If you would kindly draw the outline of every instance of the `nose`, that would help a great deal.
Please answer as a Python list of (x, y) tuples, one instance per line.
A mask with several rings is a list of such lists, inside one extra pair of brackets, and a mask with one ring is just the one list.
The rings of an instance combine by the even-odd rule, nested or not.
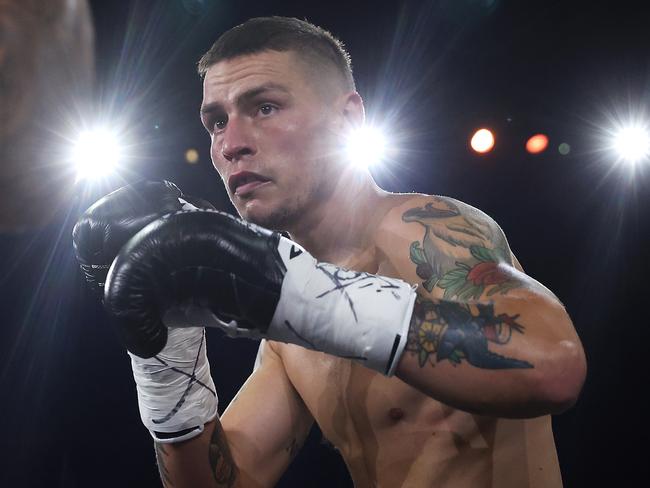
[(228, 122), (221, 142), (221, 153), (224, 159), (230, 162), (235, 162), (246, 156), (255, 154), (256, 150), (254, 139), (251, 129), (245, 120), (238, 117), (231, 117)]

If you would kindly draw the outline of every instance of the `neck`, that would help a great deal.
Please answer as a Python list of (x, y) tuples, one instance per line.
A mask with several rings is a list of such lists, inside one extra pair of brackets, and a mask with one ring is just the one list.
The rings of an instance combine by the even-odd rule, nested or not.
[(372, 235), (376, 218), (382, 213), (377, 210), (386, 193), (376, 185), (369, 174), (350, 169), (343, 172), (336, 185), (326, 201), (317, 203), (305, 213), (306, 217), (293, 225), (288, 230), (293, 240), (301, 245), (318, 260), (335, 263), (365, 248), (368, 244)]

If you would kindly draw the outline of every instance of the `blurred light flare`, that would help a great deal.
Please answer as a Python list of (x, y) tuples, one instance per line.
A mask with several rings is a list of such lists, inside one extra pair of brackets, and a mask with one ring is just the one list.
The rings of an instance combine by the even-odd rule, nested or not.
[(92, 180), (107, 176), (116, 170), (120, 161), (122, 150), (116, 134), (112, 131), (102, 128), (82, 132), (79, 136), (74, 146), (73, 150), (72, 159), (77, 171), (77, 180)]
[(188, 164), (194, 164), (198, 163), (199, 159), (199, 154), (197, 150), (193, 148), (190, 148), (186, 150), (185, 155), (185, 159)]
[(547, 149), (549, 142), (548, 137), (544, 134), (539, 133), (532, 136), (528, 139), (525, 146), (527, 151), (532, 154), (538, 154), (542, 152)]
[[(650, 122), (648, 111), (643, 101), (630, 99), (621, 101), (613, 98), (611, 102), (599, 108), (600, 116), (587, 122), (593, 127), (591, 137), (593, 149), (580, 148), (579, 152), (590, 154), (594, 169), (599, 175), (599, 179), (594, 185), (594, 191), (605, 192), (626, 208), (627, 203), (636, 200), (637, 189), (646, 186), (650, 164), (639, 163), (650, 163)], [(571, 151), (573, 154), (573, 147), (568, 147)]]
[(625, 100), (612, 100), (609, 105), (601, 108), (601, 118), (593, 121), (595, 146), (593, 151), (597, 157), (598, 164), (607, 168), (604, 179), (616, 172), (618, 177), (624, 179), (627, 185), (636, 185), (636, 182), (650, 165), (640, 163), (650, 163), (650, 115), (647, 107), (643, 100), (629, 99)]
[(612, 147), (623, 160), (629, 163), (634, 164), (642, 160), (648, 159), (650, 155), (650, 136), (646, 127), (639, 125), (630, 125), (618, 129), (614, 135), (612, 142)]
[(492, 150), (495, 144), (495, 138), (493, 133), (489, 129), (485, 128), (481, 128), (474, 133), (470, 141), (470, 145), (472, 149), (476, 152), (480, 154), (484, 154)]
[(354, 166), (361, 168), (367, 168), (383, 161), (387, 155), (387, 143), (386, 138), (382, 130), (375, 126), (369, 125), (365, 125), (349, 133), (346, 148), (347, 157)]

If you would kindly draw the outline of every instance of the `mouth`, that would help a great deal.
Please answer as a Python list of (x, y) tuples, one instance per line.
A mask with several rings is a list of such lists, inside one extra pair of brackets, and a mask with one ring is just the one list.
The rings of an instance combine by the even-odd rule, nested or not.
[(241, 197), (248, 195), (261, 186), (271, 182), (271, 180), (256, 173), (247, 171), (242, 171), (233, 174), (228, 178), (228, 183), (231, 194)]

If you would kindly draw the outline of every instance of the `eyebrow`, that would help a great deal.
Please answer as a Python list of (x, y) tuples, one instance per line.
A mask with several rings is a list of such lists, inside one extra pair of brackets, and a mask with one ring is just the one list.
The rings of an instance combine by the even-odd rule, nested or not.
[[(252, 88), (243, 92), (237, 97), (236, 104), (240, 106), (253, 99), (259, 95), (269, 91), (279, 91), (289, 95), (290, 92), (286, 87), (277, 83), (269, 82), (257, 87)], [(200, 111), (201, 115), (206, 115), (219, 110), (222, 109), (222, 103), (215, 101), (201, 106)]]

